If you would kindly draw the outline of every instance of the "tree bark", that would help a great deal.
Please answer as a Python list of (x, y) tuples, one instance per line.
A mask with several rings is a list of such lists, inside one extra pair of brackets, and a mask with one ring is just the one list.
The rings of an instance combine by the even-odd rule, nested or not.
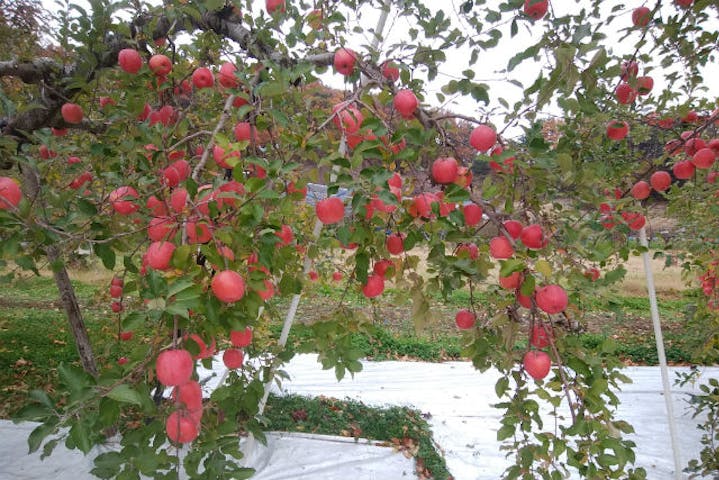
[[(55, 245), (47, 245), (44, 250), (52, 267), (54, 278), (65, 313), (69, 322), (81, 363), (85, 371), (97, 378), (98, 372), (92, 348), (76, 295), (63, 260), (61, 250)], [(38, 171), (30, 166), (22, 169), (27, 198), (34, 202), (42, 202), (39, 197), (40, 189), (40, 180)]]
[(46, 247), (46, 252), (48, 259), (53, 266), (53, 276), (60, 295), (60, 300), (62, 304), (69, 322), (81, 363), (85, 371), (96, 378), (98, 374), (96, 363), (87, 331), (73, 286), (72, 285), (67, 271), (62, 260), (60, 251), (55, 245)]

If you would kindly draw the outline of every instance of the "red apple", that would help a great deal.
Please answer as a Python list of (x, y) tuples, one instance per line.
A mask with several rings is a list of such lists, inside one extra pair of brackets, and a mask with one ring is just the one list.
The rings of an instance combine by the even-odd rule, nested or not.
[(123, 357), (118, 358), (117, 363), (117, 364), (121, 366), (127, 364), (129, 360), (128, 359), (128, 358), (123, 356)]
[(530, 376), (536, 380), (541, 380), (547, 376), (551, 367), (551, 360), (548, 354), (542, 351), (531, 350), (526, 353), (523, 359), (523, 365), (524, 369)]
[(620, 78), (625, 81), (631, 78), (636, 78), (638, 74), (639, 70), (639, 65), (635, 60), (626, 61), (622, 62), (621, 67), (621, 71)]
[(202, 389), (200, 385), (197, 381), (191, 380), (181, 385), (175, 386), (172, 393), (172, 397), (174, 401), (184, 406), (190, 412), (201, 410), (203, 406), (202, 403)]
[(280, 245), (285, 246), (290, 244), (294, 238), (294, 235), (291, 227), (287, 224), (283, 224), (278, 232), (274, 233), (281, 241)]
[(414, 197), (411, 204), (408, 209), (408, 213), (414, 217), (429, 218), (433, 217), (432, 208), (432, 204), (439, 203), (439, 198), (435, 193), (425, 192)]
[(664, 191), (668, 189), (671, 184), (671, 176), (668, 172), (664, 171), (657, 171), (651, 175), (650, 179), (650, 183), (653, 188), (658, 191)]
[(599, 269), (593, 267), (591, 268), (590, 268), (584, 272), (584, 276), (588, 278), (593, 282), (597, 281), (601, 275), (601, 273)]
[(146, 255), (148, 265), (155, 270), (166, 270), (170, 268), (170, 262), (176, 247), (173, 243), (166, 241), (154, 241), (148, 248)]
[(684, 160), (675, 163), (672, 169), (674, 176), (678, 179), (682, 180), (691, 179), (694, 174), (695, 168), (694, 164), (688, 160)]
[(646, 223), (646, 218), (641, 213), (635, 212), (626, 212), (626, 211), (621, 213), (624, 220), (627, 224), (630, 229), (636, 231), (641, 229)]
[(234, 63), (226, 62), (221, 65), (218, 74), (218, 81), (223, 87), (228, 88), (237, 88), (239, 85), (239, 81), (235, 75), (237, 68)]
[(395, 94), (393, 102), (395, 108), (403, 118), (407, 119), (412, 118), (419, 104), (418, 100), (413, 91), (406, 89), (402, 89)]
[(243, 141), (251, 141), (257, 142), (257, 135), (254, 127), (248, 122), (238, 122), (233, 130), (235, 138), (238, 142)]
[(394, 266), (394, 264), (391, 260), (387, 259), (383, 259), (375, 263), (373, 267), (373, 273), (374, 273), (384, 278), (388, 269), (389, 268)]
[(639, 27), (643, 27), (647, 26), (651, 19), (651, 11), (648, 7), (642, 6), (635, 9), (632, 13), (632, 19), (633, 25)]
[[(189, 194), (185, 188), (177, 188), (173, 190), (170, 196), (170, 207), (174, 212), (179, 214), (183, 212), (187, 203)], [(166, 214), (160, 216), (166, 216), (167, 212), (166, 206), (162, 202), (162, 206)], [(153, 208), (153, 212), (156, 210)]]
[(536, 348), (540, 349), (544, 348), (549, 345), (550, 335), (549, 333), (543, 325), (535, 323), (531, 333), (530, 344)]
[(399, 69), (393, 61), (387, 60), (381, 66), (381, 72), (384, 78), (392, 82), (396, 82), (399, 78), (400, 74)]
[(489, 150), (497, 141), (497, 135), (494, 129), (486, 125), (480, 125), (471, 132), (469, 141), (471, 146), (481, 152)]
[(157, 76), (163, 77), (169, 74), (172, 70), (172, 64), (170, 60), (167, 56), (160, 54), (156, 54), (151, 57), (148, 64), (151, 71)]
[(647, 95), (652, 91), (654, 83), (653, 78), (649, 76), (640, 76), (642, 77), (637, 77), (636, 81), (637, 87), (637, 93), (640, 95)]
[(697, 168), (702, 169), (706, 169), (710, 168), (714, 163), (716, 159), (716, 155), (714, 151), (710, 148), (705, 147), (697, 151), (693, 156), (691, 161)]
[(515, 240), (519, 239), (522, 231), (524, 227), (521, 222), (514, 220), (508, 220), (503, 222), (503, 225), (510, 237)]
[(176, 229), (174, 221), (168, 217), (153, 217), (150, 222), (147, 228), (148, 236), (152, 241), (157, 242), (163, 240), (167, 240), (175, 235)]
[(393, 187), (399, 189), (401, 189), (402, 185), (402, 179), (399, 173), (395, 172), (392, 177), (388, 179), (387, 183), (389, 187)]
[(608, 123), (606, 131), (608, 138), (617, 141), (624, 139), (627, 135), (629, 131), (629, 126), (626, 121), (622, 121), (613, 120)]
[(474, 203), (469, 203), (463, 206), (462, 211), (464, 218), (465, 224), (468, 226), (475, 226), (479, 224), (482, 220), (483, 216), (483, 211), (482, 207)]
[(392, 234), (386, 237), (386, 247), (390, 254), (397, 255), (404, 251), (404, 235), (400, 234)]
[(489, 244), (490, 254), (493, 258), (500, 259), (506, 259), (511, 257), (514, 253), (514, 251), (510, 241), (504, 235), (498, 236), (491, 239)]
[(674, 0), (674, 3), (679, 6), (683, 8), (687, 8), (691, 6), (693, 2), (693, 0)]
[(633, 197), (638, 200), (643, 200), (649, 197), (651, 190), (650, 184), (643, 180), (635, 183), (630, 192)]
[(286, 9), (285, 0), (266, 0), (266, 9), (268, 13), (272, 14), (276, 12), (283, 13), (287, 10)]
[(376, 297), (382, 294), (384, 290), (384, 277), (377, 274), (373, 274), (368, 277), (367, 282), (364, 286), (362, 290), (365, 297), (370, 298)]
[(123, 215), (128, 215), (138, 210), (139, 206), (129, 199), (134, 199), (138, 198), (138, 193), (132, 186), (122, 186), (111, 192), (108, 197), (108, 201), (114, 210), (116, 212)]
[(110, 285), (109, 292), (111, 298), (121, 298), (123, 293), (123, 286), (117, 285)]
[(195, 343), (199, 349), (199, 352), (193, 356), (193, 360), (203, 359), (210, 358), (215, 354), (216, 350), (216, 343), (213, 338), (209, 347), (201, 337), (197, 334), (194, 333), (190, 335), (183, 337), (183, 341), (188, 341), (188, 339)]
[(548, 10), (548, 0), (525, 0), (524, 5), (524, 13), (528, 16), (534, 20), (538, 20), (544, 17)]
[(132, 339), (134, 335), (134, 332), (132, 331), (121, 331), (119, 335), (120, 340), (124, 341), (128, 341)]
[(435, 182), (439, 184), (448, 184), (452, 183), (456, 180), (458, 172), (458, 162), (452, 157), (440, 157), (433, 162), (431, 169), (432, 176)]
[(468, 167), (463, 166), (459, 166), (457, 176), (453, 183), (461, 187), (465, 188), (469, 187), (472, 183), (473, 175), (471, 171)]
[(347, 102), (342, 102), (333, 106), (333, 123), (341, 130), (348, 134), (356, 133), (359, 129), (364, 119), (359, 109), (354, 105)]
[(251, 344), (253, 336), (252, 328), (247, 327), (243, 330), (230, 332), (230, 340), (233, 346), (238, 348), (242, 348), (247, 346)]
[(334, 60), (333, 64), (337, 72), (345, 76), (351, 75), (354, 69), (357, 57), (356, 53), (352, 50), (347, 48), (340, 48), (335, 52), (334, 56)]
[(509, 290), (514, 290), (520, 287), (523, 279), (522, 272), (513, 272), (508, 276), (504, 277), (500, 276), (499, 279), (499, 283), (502, 288)]
[(188, 443), (196, 439), (199, 434), (198, 427), (195, 421), (193, 420), (188, 412), (179, 411), (175, 411), (168, 416), (165, 427), (167, 436), (172, 442), (179, 443)]
[(464, 309), (457, 312), (455, 316), (455, 323), (459, 329), (470, 329), (474, 327), (476, 319), (476, 315), (472, 312), (468, 310)]
[(162, 352), (158, 355), (155, 368), (158, 382), (166, 386), (174, 386), (181, 385), (189, 381), (194, 368), (194, 363), (190, 354), (187, 350), (181, 349), (170, 349)]
[(115, 313), (119, 313), (123, 311), (124, 309), (123, 304), (120, 302), (119, 302), (116, 301), (111, 303), (111, 310)]
[(189, 244), (203, 244), (209, 242), (212, 238), (212, 231), (211, 226), (208, 222), (195, 219), (191, 219), (186, 222), (185, 229)]
[(457, 248), (456, 252), (456, 256), (462, 258), (468, 258), (472, 260), (476, 260), (479, 256), (479, 250), (476, 244), (472, 243), (463, 243), (465, 244), (460, 244)]
[(81, 107), (77, 104), (71, 103), (64, 103), (61, 108), (61, 114), (65, 122), (72, 124), (78, 124), (82, 122), (83, 116), (83, 111)]
[(629, 83), (623, 82), (617, 86), (615, 93), (616, 100), (621, 104), (627, 104), (632, 103), (636, 100), (637, 92)]
[(537, 289), (535, 296), (535, 300), (538, 307), (543, 311), (549, 314), (556, 314), (565, 310), (568, 304), (568, 297), (564, 289), (558, 285), (548, 285)]
[(517, 289), (515, 293), (516, 299), (519, 304), (524, 307), (528, 309), (532, 309), (532, 297), (530, 296), (523, 295), (519, 289)]
[(61, 137), (66, 135), (68, 131), (66, 128), (59, 128), (51, 127), (51, 131), (53, 136)]
[(195, 70), (192, 75), (192, 83), (196, 89), (211, 88), (214, 84), (214, 77), (212, 73), (208, 68), (204, 67), (200, 67)]
[(546, 242), (543, 230), (541, 226), (536, 224), (533, 224), (523, 228), (520, 234), (520, 239), (524, 245), (533, 250), (540, 249), (544, 247)]
[(40, 156), (42, 159), (46, 159), (53, 158), (57, 156), (56, 152), (50, 149), (45, 145), (41, 145), (39, 148), (39, 152)]
[(342, 280), (343, 279), (343, 275), (342, 272), (336, 271), (334, 273), (333, 271), (332, 277), (333, 281), (338, 282)]
[(243, 352), (240, 349), (230, 348), (226, 349), (223, 355), (223, 362), (228, 369), (237, 369), (242, 367), (244, 358)]
[(142, 60), (140, 54), (134, 49), (127, 48), (121, 50), (118, 54), (118, 63), (123, 70), (128, 73), (135, 74), (139, 71), (142, 65)]
[(344, 204), (338, 197), (330, 197), (325, 199), (318, 201), (315, 207), (316, 214), (319, 220), (324, 224), (334, 224), (340, 222), (344, 216)]
[(110, 105), (114, 105), (116, 104), (115, 100), (110, 97), (106, 96), (103, 96), (99, 97), (99, 104), (101, 109), (103, 109), (107, 106)]
[(239, 273), (229, 270), (225, 270), (215, 274), (211, 282), (211, 289), (215, 296), (221, 301), (225, 303), (232, 303), (238, 301), (244, 296), (245, 290), (245, 281)]
[(13, 179), (9, 177), (0, 177), (0, 210), (6, 210), (16, 208), (22, 197), (22, 193), (19, 184)]

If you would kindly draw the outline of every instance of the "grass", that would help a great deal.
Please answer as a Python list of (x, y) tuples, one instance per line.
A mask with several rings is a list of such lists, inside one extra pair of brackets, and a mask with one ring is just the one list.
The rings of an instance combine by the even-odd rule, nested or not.
[(345, 436), (357, 439), (364, 438), (382, 443), (415, 458), (419, 478), (447, 479), (451, 477), (443, 458), (436, 450), (429, 425), (421, 413), (415, 410), (404, 407), (391, 406), (383, 408), (370, 407), (360, 402), (323, 397), (311, 398), (295, 395), (270, 397), (265, 413), (269, 429), (283, 431)]

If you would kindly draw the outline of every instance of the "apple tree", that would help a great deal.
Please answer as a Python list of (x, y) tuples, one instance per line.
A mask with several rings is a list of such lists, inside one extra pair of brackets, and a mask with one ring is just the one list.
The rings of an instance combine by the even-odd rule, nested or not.
[[(504, 416), (497, 437), (514, 458), (503, 478), (561, 478), (572, 470), (584, 478), (645, 478), (645, 470), (634, 466), (634, 444), (624, 437), (633, 427), (616, 417), (617, 390), (625, 380), (611, 340), (589, 350), (579, 342), (585, 302), (600, 288), (621, 280), (628, 255), (640, 250), (631, 238), (647, 224), (646, 199), (664, 197), (672, 210), (693, 203), (706, 240), (688, 247), (687, 268), (713, 272), (714, 164), (719, 142), (708, 139), (717, 119), (715, 100), (703, 97), (703, 68), (715, 60), (718, 29), (708, 21), (718, 8), (708, 0), (665, 2), (634, 8), (598, 0), (549, 4), (547, 0), (468, 1), (448, 12), (429, 2), (314, 2), (167, 1), (162, 4), (92, 0), (86, 4), (60, 3), (50, 47), (29, 58), (20, 52), (0, 63), (2, 83), (18, 87), (3, 94), (2, 149), (4, 172), (0, 182), (1, 252), (6, 271), (50, 265), (77, 342), (82, 368), (60, 368), (61, 393), (54, 397), (36, 390), (20, 417), (42, 422), (29, 438), (30, 448), (49, 454), (59, 442), (85, 452), (119, 431), (120, 449), (98, 456), (93, 473), (102, 478), (174, 478), (182, 468), (190, 478), (248, 478), (253, 471), (240, 467), (239, 434), (262, 436), (261, 414), (267, 388), (292, 354), (285, 346), (287, 328), (278, 342), (262, 336), (265, 323), (285, 317), (272, 298), (291, 297), (294, 308), (309, 281), (328, 276), (374, 300), (391, 284), (412, 297), (417, 326), (431, 320), (430, 295), (468, 288), (471, 301), (451, 319), (463, 332), (464, 354), (481, 372), (493, 366), (503, 374), (495, 387)], [(122, 338), (134, 344), (130, 355), (119, 359), (94, 357), (65, 266), (70, 253), (84, 247), (115, 275), (108, 289)], [(333, 313), (314, 322), (308, 347), (339, 377), (361, 371), (360, 355), (349, 342), (351, 332), (371, 330), (371, 323), (340, 301)], [(483, 81), (482, 56), (507, 50), (505, 81), (524, 92), (517, 101)], [(379, 42), (364, 18), (377, 8), (409, 26), (403, 39)], [(229, 372), (225, 382), (204, 399), (196, 374), (219, 350)], [(476, 104), (474, 116), (432, 106), (451, 98)], [(714, 276), (701, 322), (716, 324)], [(451, 51), (464, 51), (464, 65), (443, 83)], [(345, 88), (336, 102), (317, 78), (340, 79)], [(328, 197), (306, 202), (309, 181), (327, 184)], [(527, 63), (537, 65), (535, 78), (513, 75)], [(512, 40), (524, 35), (532, 41), (518, 52)], [(328, 257), (343, 259), (338, 271), (325, 264)], [(490, 302), (479, 302), (478, 289), (490, 291)], [(413, 174), (419, 165), (427, 165), (422, 182)], [(547, 110), (557, 119), (548, 130)], [(132, 336), (141, 327), (153, 335)]]

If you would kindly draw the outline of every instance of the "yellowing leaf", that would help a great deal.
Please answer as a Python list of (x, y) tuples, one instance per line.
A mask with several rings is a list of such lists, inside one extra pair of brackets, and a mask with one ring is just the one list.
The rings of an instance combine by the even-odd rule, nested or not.
[(540, 260), (535, 263), (535, 269), (538, 273), (542, 274), (545, 278), (549, 278), (551, 276), (552, 270), (550, 263), (545, 260)]

